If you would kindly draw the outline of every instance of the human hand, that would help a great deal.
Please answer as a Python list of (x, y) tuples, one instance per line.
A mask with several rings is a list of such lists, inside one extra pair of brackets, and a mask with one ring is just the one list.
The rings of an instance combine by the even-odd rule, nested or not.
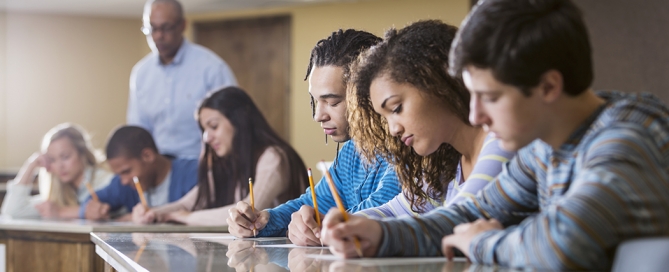
[(86, 204), (85, 213), (85, 219), (94, 220), (105, 220), (110, 218), (109, 212), (110, 208), (108, 204), (97, 201), (92, 199)]
[(143, 205), (140, 202), (133, 207), (132, 214), (132, 222), (136, 224), (148, 224), (155, 223), (156, 221), (156, 215), (154, 210), (148, 209)]
[(60, 206), (54, 202), (50, 201), (47, 200), (35, 206), (35, 207), (43, 219), (44, 218), (59, 218), (60, 212)]
[(442, 239), (442, 251), (444, 256), (450, 260), (452, 260), (454, 256), (453, 248), (457, 248), (468, 258), (470, 254), (469, 250), (471, 242), (475, 237), (481, 233), (492, 230), (502, 230), (503, 226), (497, 220), (493, 219), (487, 220), (483, 219), (479, 219), (473, 222), (457, 225), (453, 230), (453, 234), (446, 236)]
[(325, 243), (329, 245), (330, 250), (334, 255), (345, 258), (358, 257), (357, 251), (353, 239), (355, 237), (359, 240), (363, 256), (376, 256), (382, 236), (382, 231), (381, 226), (377, 221), (360, 216), (352, 215), (348, 215), (348, 221), (344, 222), (342, 213), (337, 208), (332, 208), (325, 217), (323, 224), (323, 229), (321, 233), (321, 240)]
[(228, 251), (225, 253), (228, 258), (228, 266), (236, 269), (236, 271), (249, 271), (256, 265), (268, 264), (269, 257), (264, 248), (255, 248), (255, 241), (239, 240), (233, 240), (228, 246)]
[(264, 228), (268, 222), (270, 217), (269, 212), (265, 210), (261, 211), (253, 210), (249, 204), (240, 200), (235, 206), (229, 209), (229, 215), (226, 221), (228, 225), (228, 230), (230, 234), (240, 238), (253, 237), (254, 233), (254, 227), (257, 231)]
[[(313, 207), (305, 205), (303, 205), (299, 210), (291, 215), (291, 221), (288, 227), (288, 237), (293, 244), (300, 246), (320, 246), (323, 244), (320, 239), (321, 228), (315, 220), (315, 211)], [(324, 217), (322, 214), (320, 218)]]

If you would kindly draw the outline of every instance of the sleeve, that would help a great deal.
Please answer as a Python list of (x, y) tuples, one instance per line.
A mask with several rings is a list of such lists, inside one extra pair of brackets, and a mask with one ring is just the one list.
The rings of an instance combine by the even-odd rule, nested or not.
[[(136, 201), (133, 201), (132, 197), (128, 194), (135, 192), (131, 189), (127, 189), (122, 185), (118, 176), (115, 176), (112, 180), (109, 185), (101, 189), (96, 191), (96, 193), (100, 201), (101, 202), (110, 205), (110, 212), (115, 211), (125, 206), (130, 212), (133, 207), (138, 201), (138, 195)], [(88, 198), (81, 204), (79, 212), (79, 217), (84, 219), (85, 211), (86, 207), (92, 196), (88, 196)]]
[(479, 218), (495, 218), (506, 226), (517, 224), (528, 215), (538, 211), (537, 192), (534, 169), (535, 158), (531, 146), (522, 150), (509, 164), (505, 165), (501, 174), (493, 181), (493, 185), (486, 187), (477, 194), (475, 199), (468, 199), (461, 203), (447, 207), (440, 207), (422, 216), (414, 217), (406, 217), (390, 220), (380, 221), (383, 232), (383, 236), (377, 256), (436, 256), (441, 255), (441, 240), (444, 236), (452, 234), (452, 230), (456, 225), (473, 221)]
[(476, 193), (486, 186), (491, 183), (494, 179), (502, 170), (503, 165), (509, 161), (515, 154), (515, 152), (508, 152), (499, 147), (498, 139), (489, 136), (485, 141), (475, 165), (466, 181), (461, 187), (456, 183), (454, 183), (454, 188), (458, 194), (447, 202), (445, 206), (449, 206), (455, 203), (458, 203), (468, 198), (472, 199), (475, 198)]
[(8, 215), (14, 218), (40, 218), (40, 215), (35, 206), (41, 202), (40, 196), (32, 196), (30, 195), (32, 188), (29, 186), (18, 184), (13, 181), (7, 182), (7, 191), (3, 201), (1, 210), (3, 215)]
[(147, 118), (147, 117), (142, 114), (138, 100), (137, 91), (137, 80), (138, 66), (135, 66), (131, 72), (130, 81), (127, 112), (126, 121), (128, 125), (136, 125), (140, 126), (144, 128), (152, 134), (153, 129), (152, 124)]
[[(386, 203), (380, 206), (366, 209), (357, 212), (356, 214), (364, 216), (368, 218), (375, 219), (392, 218), (401, 216), (405, 215), (414, 216), (420, 214), (412, 211), (410, 201), (405, 197), (404, 193), (398, 193), (393, 199)], [(427, 201), (424, 210), (427, 211), (435, 210), (436, 206), (435, 200)]]
[(609, 130), (594, 140), (581, 162), (581, 170), (577, 173), (571, 173), (572, 177), (568, 190), (563, 197), (515, 227), (499, 231), (485, 232), (474, 238), (470, 246), (470, 257), (474, 262), (490, 264), (495, 263), (510, 267), (530, 266), (537, 269), (606, 270), (612, 262), (611, 253), (622, 240), (643, 236), (653, 236), (666, 235), (666, 227), (669, 220), (666, 209), (669, 204), (669, 187), (665, 159), (660, 147), (652, 141), (648, 131)]
[[(368, 180), (364, 182), (373, 182), (374, 184), (372, 191), (366, 198), (356, 205), (348, 208), (348, 212), (356, 212), (365, 209), (377, 207), (388, 202), (399, 193), (401, 193), (401, 186), (393, 167), (384, 160), (378, 158), (375, 174), (372, 181)], [(343, 181), (344, 182), (354, 183), (351, 179)], [(359, 163), (363, 163), (361, 160)]]

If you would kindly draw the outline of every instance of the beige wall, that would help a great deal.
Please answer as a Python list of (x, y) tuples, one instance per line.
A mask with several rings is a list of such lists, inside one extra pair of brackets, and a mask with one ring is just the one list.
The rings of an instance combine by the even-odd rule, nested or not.
[(290, 133), (291, 137), (290, 141), (305, 161), (308, 166), (314, 168), (316, 163), (322, 159), (330, 160), (334, 158), (336, 144), (330, 142), (329, 146), (325, 146), (323, 132), (318, 124), (312, 121), (309, 104), (307, 83), (303, 81), (308, 63), (310, 51), (317, 41), (327, 36), (332, 32), (340, 28), (354, 28), (366, 30), (381, 36), (385, 30), (392, 26), (400, 28), (411, 22), (421, 19), (441, 19), (450, 24), (459, 25), (469, 10), (469, 0), (371, 0), (351, 3), (326, 4), (289, 8), (209, 14), (188, 16), (191, 22), (281, 14), (291, 14), (293, 19), (292, 32), (291, 75), (290, 122), (291, 126)]
[(6, 164), (6, 156), (7, 148), (6, 133), (7, 129), (6, 124), (6, 88), (6, 58), (7, 60), (6, 51), (6, 15), (4, 11), (0, 11), (0, 171)]
[(51, 127), (62, 122), (75, 122), (87, 128), (92, 135), (96, 147), (101, 148), (110, 130), (117, 125), (124, 123), (128, 89), (128, 79), (132, 66), (146, 53), (144, 37), (138, 29), (141, 25), (139, 19), (121, 19), (16, 13), (7, 13), (6, 18), (6, 32), (0, 32), (2, 43), (0, 59), (6, 60), (6, 70), (1, 73), (2, 82), (6, 82), (6, 89), (0, 97), (0, 117), (5, 116), (0, 123), (3, 132), (0, 137), (0, 169), (17, 169), (29, 155), (38, 149), (41, 138)]

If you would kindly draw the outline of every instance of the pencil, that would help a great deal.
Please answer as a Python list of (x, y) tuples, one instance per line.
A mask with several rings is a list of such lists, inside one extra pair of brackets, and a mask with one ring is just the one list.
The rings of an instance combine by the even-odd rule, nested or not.
[(134, 258), (134, 262), (138, 262), (138, 261), (141, 257), (142, 254), (146, 247), (146, 243), (147, 242), (143, 243), (137, 252)]
[(139, 195), (142, 205), (147, 209), (149, 209), (147, 202), (140, 184), (138, 179), (135, 175), (133, 178), (134, 183)]
[[(249, 187), (250, 199), (251, 209), (252, 207), (252, 211), (255, 215), (254, 201), (253, 186), (252, 182), (252, 178), (250, 176), (249, 181)], [(254, 223), (253, 232), (254, 237), (256, 237), (256, 230), (255, 225)]]
[[(344, 222), (348, 221), (348, 215), (337, 191), (336, 187), (332, 178), (329, 172), (330, 171), (326, 169), (325, 171), (326, 179), (329, 185), (332, 194), (339, 209), (342, 214), (343, 220)], [(362, 258), (363, 256), (360, 243), (358, 239), (354, 235), (353, 240), (353, 241), (355, 245), (357, 254)]]
[(318, 210), (318, 205), (316, 197), (316, 195), (314, 187), (313, 178), (311, 168), (308, 168), (308, 177), (311, 190), (313, 205), (315, 212), (316, 220), (319, 227), (321, 227), (321, 223), (320, 216)]
[(89, 182), (86, 182), (85, 184), (88, 190), (90, 195), (94, 201), (99, 202), (99, 199), (95, 191), (92, 186)]
[[(321, 227), (321, 222), (318, 207), (315, 190), (314, 187), (313, 178), (311, 168), (308, 168), (308, 177), (311, 190), (313, 205), (315, 212), (316, 220), (319, 227)], [(322, 240), (321, 242), (321, 246), (323, 246)]]

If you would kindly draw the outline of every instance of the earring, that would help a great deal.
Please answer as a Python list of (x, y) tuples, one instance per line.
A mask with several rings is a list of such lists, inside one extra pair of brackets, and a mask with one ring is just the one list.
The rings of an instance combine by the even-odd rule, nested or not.
[(326, 133), (325, 135), (325, 142), (327, 146), (328, 144), (328, 138)]

